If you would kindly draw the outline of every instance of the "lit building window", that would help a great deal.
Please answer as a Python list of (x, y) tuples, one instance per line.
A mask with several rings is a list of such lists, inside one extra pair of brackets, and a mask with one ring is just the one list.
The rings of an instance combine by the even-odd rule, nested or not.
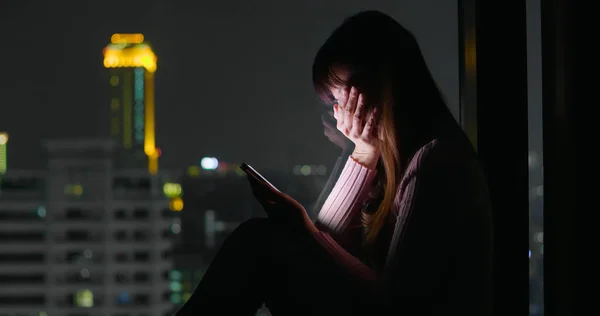
[(173, 223), (171, 226), (171, 231), (173, 234), (177, 234), (181, 233), (181, 225), (178, 223)]
[(134, 70), (134, 74), (135, 78), (134, 81), (134, 120), (135, 138), (137, 143), (142, 143), (144, 139), (144, 74), (144, 68), (139, 67)]
[(170, 284), (170, 290), (173, 292), (181, 292), (182, 288), (182, 286), (180, 282), (178, 281), (172, 281)]
[(199, 166), (192, 165), (194, 166), (189, 166), (187, 170), (188, 175), (193, 176), (199, 176), (200, 174), (200, 170), (201, 170)]
[(74, 305), (77, 307), (93, 307), (94, 303), (94, 296), (92, 291), (85, 289), (86, 290), (81, 290), (76, 292), (74, 296)]
[(171, 198), (180, 197), (182, 194), (182, 189), (180, 184), (176, 183), (165, 183), (163, 186), (163, 193), (164, 193), (166, 197)]
[(7, 150), (8, 134), (6, 133), (0, 133), (0, 174), (4, 174), (7, 170)]
[(171, 296), (171, 302), (174, 304), (180, 304), (182, 301), (181, 295), (178, 293), (172, 293)]
[(184, 205), (183, 200), (179, 197), (172, 199), (169, 204), (169, 208), (173, 211), (179, 212), (179, 211), (183, 210)]
[(65, 195), (80, 196), (83, 194), (83, 188), (81, 184), (69, 184), (65, 186), (64, 191)]
[(115, 87), (119, 84), (119, 80), (120, 81), (118, 76), (111, 76), (110, 80), (110, 84), (111, 86)]
[(37, 215), (42, 218), (44, 218), (45, 217), (47, 212), (46, 213), (46, 208), (43, 206), (39, 206), (36, 211)]
[(117, 305), (126, 305), (130, 303), (130, 298), (129, 293), (125, 292), (121, 292), (117, 297)]
[(169, 272), (169, 279), (177, 281), (177, 280), (181, 280), (181, 272), (180, 272), (177, 270), (172, 270), (170, 271)]

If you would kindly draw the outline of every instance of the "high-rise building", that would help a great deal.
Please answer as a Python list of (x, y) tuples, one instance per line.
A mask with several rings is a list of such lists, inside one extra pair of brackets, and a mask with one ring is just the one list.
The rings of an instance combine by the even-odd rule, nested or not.
[(110, 135), (118, 142), (120, 151), (118, 163), (126, 167), (137, 166), (147, 161), (149, 173), (154, 174), (158, 171), (158, 159), (161, 151), (155, 147), (155, 112), (154, 89), (154, 76), (157, 69), (157, 58), (149, 44), (144, 42), (144, 36), (140, 34), (114, 34), (111, 38), (111, 43), (103, 49), (104, 65), (109, 70), (110, 100)]
[(163, 316), (173, 314), (172, 292), (170, 279), (173, 267), (172, 244), (180, 230), (180, 222), (169, 208), (169, 201), (163, 191), (164, 184), (172, 182), (180, 177), (176, 172), (170, 173), (164, 170), (152, 175), (145, 169), (121, 169), (114, 162), (114, 155), (118, 152), (112, 140), (92, 140), (70, 141), (46, 141), (48, 164), (46, 169), (29, 171), (9, 170), (1, 181), (0, 217), (0, 315), (90, 315), (94, 316), (113, 315), (142, 315)]

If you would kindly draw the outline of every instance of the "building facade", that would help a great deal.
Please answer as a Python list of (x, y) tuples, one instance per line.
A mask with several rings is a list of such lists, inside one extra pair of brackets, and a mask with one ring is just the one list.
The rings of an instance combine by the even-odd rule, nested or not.
[(172, 245), (181, 229), (177, 213), (169, 210), (169, 202), (163, 192), (163, 184), (178, 178), (179, 174), (163, 171), (151, 176), (146, 169), (120, 169), (114, 163), (118, 145), (112, 140), (82, 140), (78, 141), (52, 141), (44, 143), (48, 156), (48, 164), (45, 170), (28, 171), (10, 170), (4, 176), (1, 184), (0, 213), (0, 315), (42, 316), (51, 315), (88, 315), (92, 316), (111, 315), (171, 315), (173, 306), (169, 276), (173, 268)]

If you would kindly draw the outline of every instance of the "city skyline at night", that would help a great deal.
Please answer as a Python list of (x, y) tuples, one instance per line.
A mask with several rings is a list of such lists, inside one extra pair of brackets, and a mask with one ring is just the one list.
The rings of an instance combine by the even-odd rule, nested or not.
[[(546, 181), (549, 159), (545, 160), (548, 146), (545, 108), (555, 101), (546, 94), (549, 63), (542, 62), (542, 12), (539, 0), (524, 3), (526, 26), (513, 26), (505, 47), (484, 36), (484, 19), (470, 21), (463, 2), (439, 0), (407, 1), (316, 1), (290, 2), (233, 0), (227, 3), (156, 0), (58, 2), (46, 0), (10, 0), (0, 6), (0, 60), (4, 61), (0, 85), (0, 274), (0, 316), (51, 316), (83, 312), (92, 316), (169, 316), (190, 297), (221, 245), (240, 224), (249, 219), (268, 216), (238, 166), (246, 161), (277, 187), (300, 203), (315, 220), (334, 180), (330, 177), (345, 154), (353, 151), (328, 138), (322, 118), (332, 110), (317, 99), (312, 80), (312, 65), (316, 52), (330, 34), (347, 17), (366, 8), (386, 12), (415, 35), (428, 67), (452, 114), (473, 141), (491, 189), (493, 221), (502, 239), (493, 246), (501, 256), (518, 256), (529, 271), (529, 315), (543, 316), (550, 272), (544, 262), (553, 252), (548, 242), (559, 239), (543, 226), (548, 224), (544, 205), (560, 192), (557, 185)], [(529, 111), (519, 130), (509, 125), (506, 141), (492, 136), (518, 107)], [(511, 236), (507, 211), (521, 214), (520, 226), (530, 230)], [(526, 36), (526, 50), (519, 46), (507, 60), (518, 59), (527, 69), (517, 75), (519, 64), (498, 60)], [(528, 185), (528, 206), (518, 198), (516, 179)], [(510, 268), (501, 267), (496, 284), (510, 284)], [(527, 137), (528, 144), (514, 145), (517, 132)], [(465, 25), (472, 22), (478, 25), (476, 37)], [(511, 163), (501, 167), (504, 148)], [(377, 169), (377, 186), (387, 172)], [(521, 169), (513, 174), (507, 170), (518, 162)], [(495, 289), (504, 299), (512, 294)], [(509, 178), (523, 171), (529, 176)], [(517, 239), (524, 241), (517, 254)], [(522, 162), (528, 154), (528, 169)]]

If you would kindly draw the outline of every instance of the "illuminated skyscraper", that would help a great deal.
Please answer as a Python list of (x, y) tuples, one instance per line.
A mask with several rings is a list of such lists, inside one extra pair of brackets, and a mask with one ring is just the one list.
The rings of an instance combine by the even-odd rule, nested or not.
[(111, 38), (111, 43), (103, 49), (104, 61), (104, 66), (109, 69), (109, 81), (111, 93), (110, 108), (110, 135), (116, 139), (123, 152), (120, 163), (128, 167), (138, 166), (141, 162), (147, 160), (148, 170), (151, 174), (156, 174), (158, 170), (158, 160), (160, 152), (155, 145), (155, 115), (154, 92), (154, 75), (157, 68), (157, 58), (149, 45), (145, 43), (143, 34), (114, 34)]
[(7, 168), (7, 152), (8, 134), (4, 132), (0, 132), (0, 176), (6, 172)]

